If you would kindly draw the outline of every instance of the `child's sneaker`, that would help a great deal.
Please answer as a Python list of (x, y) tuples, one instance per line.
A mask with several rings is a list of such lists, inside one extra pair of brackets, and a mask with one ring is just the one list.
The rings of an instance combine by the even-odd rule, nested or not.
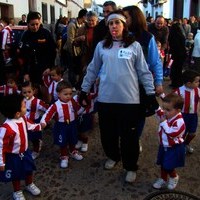
[(189, 145), (186, 145), (186, 150), (187, 152), (192, 154), (194, 152), (194, 148)]
[(20, 189), (19, 191), (13, 192), (13, 199), (16, 200), (25, 200), (25, 198), (22, 191)]
[(33, 151), (32, 154), (32, 156), (33, 160), (34, 160), (39, 157), (40, 153), (38, 152)]
[(164, 179), (160, 178), (159, 179), (158, 178), (154, 184), (153, 183), (153, 188), (158, 189), (160, 189), (166, 187), (166, 181)]
[(175, 189), (175, 188), (177, 185), (179, 180), (179, 176), (177, 175), (176, 177), (172, 178), (170, 176), (167, 188), (171, 190)]
[(32, 183), (28, 185), (24, 188), (32, 194), (32, 195), (36, 196), (40, 194), (41, 192), (39, 188), (33, 183)]
[(60, 167), (63, 168), (67, 168), (68, 166), (68, 157), (66, 156), (62, 156), (61, 158)]
[(76, 149), (80, 149), (82, 146), (83, 142), (79, 140), (78, 140), (77, 144), (75, 146)]
[(136, 172), (134, 171), (127, 171), (126, 178), (125, 176), (125, 181), (128, 183), (133, 183), (136, 179)]
[(70, 157), (74, 159), (79, 161), (83, 159), (83, 156), (80, 154), (79, 153), (77, 150), (74, 150), (71, 154), (70, 152)]
[(83, 143), (81, 147), (81, 151), (83, 152), (87, 152), (88, 150), (88, 144), (87, 143)]
[(104, 168), (109, 170), (114, 168), (117, 162), (112, 160), (113, 159), (108, 159), (105, 163)]

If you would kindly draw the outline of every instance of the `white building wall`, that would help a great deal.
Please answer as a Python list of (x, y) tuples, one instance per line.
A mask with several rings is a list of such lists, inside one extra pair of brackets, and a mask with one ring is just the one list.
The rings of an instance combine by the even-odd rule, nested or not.
[(183, 14), (183, 19), (184, 17), (189, 18), (190, 12), (191, 11), (187, 8), (190, 8), (190, 2), (192, 1), (188, 0), (184, 0)]
[(27, 14), (29, 11), (28, 0), (0, 0), (0, 3), (8, 4), (9, 5), (13, 5), (14, 9), (13, 10), (14, 18), (21, 19), (21, 15), (23, 14)]

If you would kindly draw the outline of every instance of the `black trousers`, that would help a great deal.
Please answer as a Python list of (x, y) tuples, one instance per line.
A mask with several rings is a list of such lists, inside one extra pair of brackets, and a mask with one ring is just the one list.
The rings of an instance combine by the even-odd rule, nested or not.
[(138, 168), (137, 163), (139, 156), (139, 139), (138, 135), (136, 131), (136, 126), (138, 122), (139, 104), (120, 104), (102, 103), (98, 103), (99, 125), (100, 126), (101, 142), (105, 153), (107, 157), (117, 162), (121, 160), (123, 164), (123, 168), (129, 171), (136, 171)]

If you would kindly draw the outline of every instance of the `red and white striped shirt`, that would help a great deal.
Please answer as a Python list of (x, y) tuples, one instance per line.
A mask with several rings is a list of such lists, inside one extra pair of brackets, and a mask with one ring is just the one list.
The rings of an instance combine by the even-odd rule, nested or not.
[(6, 26), (2, 31), (3, 34), (2, 45), (1, 47), (4, 51), (6, 46), (8, 43), (8, 45), (12, 43), (12, 30), (10, 26)]
[(175, 94), (176, 93), (184, 99), (184, 105), (182, 111), (182, 113), (197, 113), (198, 111), (198, 105), (200, 98), (200, 89), (198, 87), (193, 89), (191, 89), (187, 87), (184, 85), (180, 87), (175, 90)]
[(56, 89), (58, 83), (63, 80), (62, 78), (60, 81), (56, 81), (52, 80), (50, 76), (49, 75), (45, 75), (44, 77), (43, 75), (43, 79), (44, 85), (48, 88), (48, 92), (52, 97), (54, 101), (57, 101), (58, 99), (58, 95)]
[(0, 166), (4, 166), (5, 164), (5, 154), (8, 153), (18, 154), (23, 153), (27, 150), (28, 146), (27, 129), (29, 130), (36, 131), (40, 131), (41, 129), (41, 125), (39, 124), (34, 124), (28, 120), (24, 117), (22, 117), (18, 119), (8, 119), (1, 125), (0, 130)]
[(0, 85), (0, 93), (4, 94), (4, 96), (15, 93), (20, 93), (20, 92), (17, 87), (10, 87), (6, 85), (2, 85), (1, 87)]
[[(160, 144), (165, 147), (171, 147), (176, 144), (180, 144), (184, 142), (183, 136), (185, 132), (185, 124), (181, 113), (178, 113), (177, 115), (170, 119), (167, 119), (160, 123), (158, 132)], [(163, 110), (160, 107), (156, 112), (156, 116), (159, 120), (163, 118), (164, 114)]]
[(62, 102), (59, 100), (58, 100), (53, 104), (51, 105), (43, 116), (41, 120), (41, 123), (47, 123), (54, 117), (55, 120), (59, 122), (66, 122), (68, 123), (75, 120), (76, 117), (81, 108), (80, 107), (75, 100), (68, 101), (67, 103)]
[(26, 115), (27, 119), (29, 119), (34, 122), (36, 120), (41, 116), (42, 112), (46, 112), (46, 110), (47, 110), (49, 106), (43, 101), (33, 96), (32, 98), (27, 100), (25, 97), (25, 101), (27, 110)]

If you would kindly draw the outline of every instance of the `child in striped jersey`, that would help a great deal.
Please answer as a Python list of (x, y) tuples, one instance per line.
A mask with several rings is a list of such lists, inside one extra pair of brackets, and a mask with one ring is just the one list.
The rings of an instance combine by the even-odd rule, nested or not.
[(194, 138), (196, 136), (196, 132), (198, 124), (198, 116), (197, 111), (198, 113), (198, 107), (200, 99), (200, 91), (199, 87), (200, 75), (198, 72), (191, 70), (187, 70), (183, 72), (183, 81), (184, 85), (176, 89), (175, 92), (176, 93), (181, 96), (184, 100), (184, 105), (182, 110), (182, 114), (186, 125), (185, 140), (186, 147), (186, 151), (192, 154), (194, 150), (192, 146), (190, 146), (190, 143)]
[[(174, 189), (177, 185), (179, 178), (178, 174), (176, 173), (175, 168), (184, 166), (185, 158), (185, 148), (184, 141), (183, 137), (185, 132), (185, 124), (181, 112), (183, 105), (183, 99), (178, 95), (174, 93), (170, 93), (163, 98), (163, 110), (159, 107), (156, 111), (156, 114), (159, 121), (160, 122), (158, 131), (160, 142), (157, 159), (157, 164), (161, 166), (161, 177), (152, 185), (156, 189), (160, 189), (167, 186), (168, 189)], [(169, 180), (167, 179), (169, 175)]]
[(53, 132), (54, 136), (54, 143), (58, 145), (60, 148), (60, 160), (61, 158), (60, 167), (63, 168), (67, 168), (68, 166), (68, 162), (69, 156), (75, 159), (76, 160), (82, 160), (83, 158), (76, 149), (75, 146), (77, 142), (77, 121), (76, 117), (82, 110), (79, 106), (77, 102), (73, 99), (72, 94), (72, 88), (70, 84), (68, 82), (64, 81), (60, 81), (57, 86), (56, 90), (58, 94), (58, 98), (60, 98), (53, 104), (52, 104), (43, 116), (41, 120), (41, 123), (45, 126), (53, 117), (55, 121)]
[(1, 104), (0, 112), (7, 118), (5, 122), (1, 125), (0, 130), (0, 182), (12, 182), (14, 191), (13, 196), (13, 200), (26, 200), (22, 192), (20, 182), (21, 180), (25, 180), (26, 185), (25, 189), (33, 195), (40, 195), (40, 190), (33, 182), (33, 172), (36, 168), (29, 149), (28, 150), (28, 145), (27, 130), (37, 131), (41, 131), (41, 124), (34, 124), (27, 120), (25, 116), (26, 111), (26, 107), (23, 96), (18, 94), (12, 94), (4, 97)]
[(49, 68), (44, 71), (43, 74), (43, 80), (44, 84), (48, 89), (49, 98), (48, 99), (48, 103), (52, 104), (53, 103), (58, 100), (58, 96), (56, 90), (57, 84), (64, 79), (62, 78), (63, 74), (63, 70), (59, 66), (55, 66), (50, 69)]
[[(35, 97), (34, 94), (34, 87), (31, 83), (27, 81), (22, 84), (22, 94), (24, 97), (24, 98), (26, 105), (26, 115), (27, 119), (31, 120), (32, 122), (39, 123), (41, 119), (42, 114), (47, 110), (49, 106), (43, 101), (42, 100)], [(32, 158), (35, 159), (39, 156), (42, 144), (42, 132), (40, 131), (38, 131), (33, 134), (30, 132), (28, 132), (28, 139), (32, 142), (33, 146)]]

